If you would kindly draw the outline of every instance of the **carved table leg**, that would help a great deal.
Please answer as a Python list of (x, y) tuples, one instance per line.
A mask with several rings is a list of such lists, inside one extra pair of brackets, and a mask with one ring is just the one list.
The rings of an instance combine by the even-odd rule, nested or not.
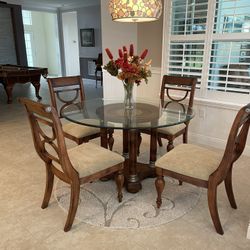
[[(138, 131), (135, 129), (131, 129), (131, 130), (123, 132), (123, 139), (125, 139), (125, 143), (124, 143), (125, 148), (124, 152), (127, 151), (127, 146), (129, 150), (129, 159), (126, 160), (125, 165), (128, 170), (128, 175), (125, 177), (127, 177), (126, 184), (127, 191), (131, 193), (137, 193), (142, 187), (139, 178), (137, 170), (137, 147), (138, 135)], [(127, 145), (125, 145), (126, 142)]]
[(129, 153), (128, 142), (129, 142), (128, 137), (129, 135), (128, 130), (123, 130), (123, 155), (126, 160), (129, 159), (129, 155), (128, 151)]

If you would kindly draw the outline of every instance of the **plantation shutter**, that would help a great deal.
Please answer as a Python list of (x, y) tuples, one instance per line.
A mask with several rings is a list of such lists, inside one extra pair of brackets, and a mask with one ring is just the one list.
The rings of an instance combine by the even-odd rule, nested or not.
[[(208, 87), (208, 90), (213, 90), (246, 94), (250, 94), (250, 35), (247, 41), (241, 34), (250, 32), (250, 0), (216, 0), (215, 12), (212, 42), (212, 46), (210, 58)], [(221, 35), (223, 39), (219, 39)]]
[(168, 73), (171, 75), (182, 76), (194, 77), (198, 79), (197, 88), (200, 88), (203, 61), (204, 51), (204, 43), (200, 42), (171, 42), (170, 46), (169, 65), (169, 69)]
[(250, 41), (236, 42), (237, 41), (229, 42), (223, 42), (219, 41), (217, 42), (213, 42), (212, 46), (209, 73), (208, 90), (215, 90), (227, 92), (235, 92), (245, 94), (250, 94)]
[(204, 34), (206, 29), (207, 13), (208, 5), (208, 1), (206, 0), (173, 0), (172, 3), (172, 9), (171, 7), (172, 17), (171, 34), (176, 35), (199, 34)]
[[(167, 4), (169, 20), (167, 28), (168, 32), (166, 35), (166, 57), (164, 68), (166, 74), (180, 76), (196, 77), (198, 80), (197, 88), (201, 90), (195, 93), (205, 97), (216, 98), (224, 92), (226, 93), (245, 94), (246, 96), (250, 94), (250, 0), (171, 0)], [(229, 96), (224, 95), (226, 101)]]
[(242, 33), (249, 32), (250, 30), (250, 1), (248, 0), (216, 0), (216, 7), (215, 12), (214, 27), (213, 32), (216, 33)]

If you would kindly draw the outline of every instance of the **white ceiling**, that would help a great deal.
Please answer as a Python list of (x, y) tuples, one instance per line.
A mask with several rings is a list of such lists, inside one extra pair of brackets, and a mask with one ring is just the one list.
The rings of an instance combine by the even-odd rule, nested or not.
[(69, 0), (71, 1), (65, 0), (2, 0), (9, 3), (21, 5), (25, 7), (37, 8), (41, 7), (46, 8), (69, 8), (82, 7), (87, 6), (96, 5), (100, 4), (100, 0)]
[(95, 4), (100, 1), (96, 0), (70, 0), (72, 1), (64, 0), (23, 0), (23, 2), (28, 3), (37, 4), (42, 5), (40, 4), (55, 6), (60, 7), (64, 6), (79, 5), (88, 5)]

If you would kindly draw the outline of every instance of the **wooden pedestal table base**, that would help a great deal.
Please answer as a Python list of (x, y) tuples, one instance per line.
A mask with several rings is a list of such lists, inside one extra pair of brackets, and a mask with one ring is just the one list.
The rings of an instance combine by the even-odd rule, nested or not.
[(146, 164), (137, 162), (138, 144), (138, 139), (139, 131), (136, 129), (131, 129), (127, 130), (123, 130), (123, 155), (125, 158), (124, 174), (125, 176), (125, 185), (128, 192), (133, 193), (137, 193), (142, 187), (141, 181), (148, 177), (154, 177), (155, 175), (154, 163), (156, 160), (157, 144), (157, 140), (156, 129), (152, 129), (152, 134), (150, 144), (150, 164)]

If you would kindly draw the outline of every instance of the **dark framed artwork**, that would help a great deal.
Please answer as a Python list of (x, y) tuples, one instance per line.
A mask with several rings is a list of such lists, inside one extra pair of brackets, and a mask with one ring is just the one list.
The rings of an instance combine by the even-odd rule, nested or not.
[(84, 47), (93, 47), (95, 46), (95, 42), (94, 29), (90, 28), (91, 29), (80, 29), (81, 46)]

